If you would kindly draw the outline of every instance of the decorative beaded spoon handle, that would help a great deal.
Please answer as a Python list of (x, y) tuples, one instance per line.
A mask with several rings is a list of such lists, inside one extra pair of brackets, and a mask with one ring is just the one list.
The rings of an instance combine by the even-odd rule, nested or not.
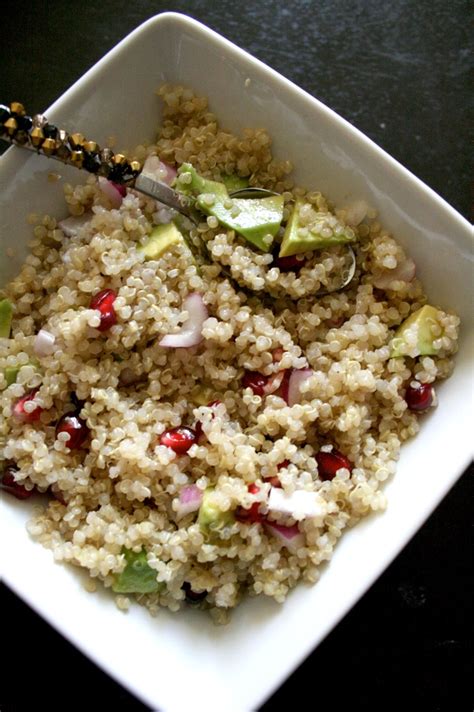
[(170, 186), (142, 173), (143, 166), (138, 160), (129, 161), (122, 153), (115, 153), (109, 148), (102, 148), (94, 141), (88, 140), (80, 133), (76, 132), (71, 134), (49, 122), (44, 115), (37, 114), (32, 117), (28, 116), (23, 105), (18, 102), (13, 102), (8, 106), (0, 105), (0, 137), (13, 144), (61, 162), (103, 177), (115, 183), (132, 188), (178, 211), (197, 223), (199, 219), (190, 198), (174, 190)]

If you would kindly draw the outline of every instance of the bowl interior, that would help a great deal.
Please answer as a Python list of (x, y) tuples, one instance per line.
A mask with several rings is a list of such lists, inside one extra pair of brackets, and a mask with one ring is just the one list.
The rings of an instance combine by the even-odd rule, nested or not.
[[(164, 612), (154, 619), (137, 605), (125, 616), (117, 611), (108, 593), (86, 594), (78, 571), (54, 565), (51, 553), (29, 540), (24, 527), (31, 506), (10, 501), (3, 505), (4, 536), (16, 542), (4, 555), (5, 580), (73, 642), (148, 703), (172, 711), (191, 705), (196, 710), (233, 712), (256, 708), (338, 621), (398, 553), (457, 478), (470, 457), (469, 400), (466, 396), (472, 350), (472, 244), (469, 226), (452, 208), (341, 118), (253, 58), (189, 18), (169, 13), (148, 21), (113, 50), (50, 108), (47, 117), (68, 129), (76, 129), (101, 143), (114, 134), (117, 147), (125, 148), (153, 138), (160, 119), (160, 106), (154, 90), (165, 81), (185, 84), (208, 96), (221, 125), (237, 132), (246, 126), (266, 126), (273, 137), (275, 155), (293, 161), (297, 182), (327, 194), (339, 206), (355, 198), (364, 198), (379, 211), (381, 221), (396, 235), (414, 259), (432, 302), (459, 312), (463, 322), (461, 345), (454, 374), (439, 390), (440, 407), (424, 420), (420, 435), (404, 447), (396, 477), (385, 488), (390, 503), (386, 514), (370, 517), (344, 536), (319, 583), (313, 587), (299, 586), (282, 607), (263, 599), (248, 599), (234, 612), (230, 625), (216, 628), (206, 616), (193, 610), (174, 615)], [(11, 148), (1, 160), (0, 173), (5, 190), (0, 200), (2, 253), (0, 285), (13, 275), (21, 264), (31, 232), (24, 218), (30, 212), (66, 215), (61, 189), (64, 181), (81, 182), (84, 176), (75, 170)], [(47, 180), (50, 172), (58, 172), (65, 178), (56, 184)], [(7, 258), (7, 247), (15, 252)]]

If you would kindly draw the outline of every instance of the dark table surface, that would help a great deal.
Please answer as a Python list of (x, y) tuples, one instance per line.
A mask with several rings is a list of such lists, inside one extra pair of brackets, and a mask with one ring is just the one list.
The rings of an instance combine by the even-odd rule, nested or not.
[[(469, 4), (463, 0), (320, 0), (262, 0), (239, 3), (234, 0), (171, 2), (109, 0), (53, 1), (30, 0), (26, 3), (3, 2), (0, 21), (1, 101), (22, 100), (32, 113), (43, 110), (108, 50), (145, 19), (164, 11), (181, 11), (210, 26), (316, 96), (363, 131), (466, 216), (471, 218), (468, 138)], [(466, 473), (407, 547), (331, 634), (261, 709), (267, 712), (293, 700), (292, 708), (303, 706), (326, 690), (338, 708), (377, 709), (394, 707), (462, 712), (473, 709), (473, 695), (468, 692), (472, 666), (471, 587), (472, 478)], [(93, 665), (6, 588), (2, 587), (2, 625), (5, 651), (0, 702), (1, 710), (52, 709), (148, 709)], [(24, 656), (27, 648), (35, 650), (34, 665)], [(71, 688), (71, 673), (84, 684)]]

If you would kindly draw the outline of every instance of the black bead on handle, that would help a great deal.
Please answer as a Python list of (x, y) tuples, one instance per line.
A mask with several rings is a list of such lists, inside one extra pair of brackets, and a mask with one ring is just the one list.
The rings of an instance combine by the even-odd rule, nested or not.
[(18, 102), (12, 102), (9, 106), (0, 104), (0, 137), (9, 142), (62, 162), (104, 177), (118, 184), (132, 186), (142, 170), (142, 164), (138, 161), (129, 161), (123, 154), (115, 153), (109, 148), (102, 149), (95, 141), (88, 140), (80, 133), (69, 133), (48, 122), (45, 116), (37, 114), (32, 117), (28, 116), (23, 105)]

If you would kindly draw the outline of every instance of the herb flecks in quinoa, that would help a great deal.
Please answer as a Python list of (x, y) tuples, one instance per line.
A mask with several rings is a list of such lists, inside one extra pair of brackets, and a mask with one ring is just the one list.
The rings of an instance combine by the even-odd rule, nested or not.
[[(330, 285), (344, 267), (344, 248), (332, 247), (303, 255), (301, 266), (286, 261), (279, 270), (273, 254), (254, 251), (239, 237), (209, 218), (191, 231), (191, 239), (205, 239), (215, 264), (196, 266), (184, 241), (176, 240), (156, 259), (146, 259), (143, 248), (154, 228), (155, 202), (131, 191), (114, 211), (93, 176), (82, 186), (64, 186), (70, 215), (88, 217), (66, 237), (53, 216), (37, 220), (29, 258), (1, 296), (13, 304), (12, 339), (0, 339), (0, 445), (5, 460), (6, 486), (14, 482), (56, 496), (29, 524), (30, 534), (54, 552), (55, 559), (81, 566), (107, 587), (119, 588), (125, 557), (138, 556), (148, 579), (137, 598), (155, 614), (162, 605), (174, 611), (185, 605), (187, 591), (196, 591), (218, 621), (246, 592), (270, 596), (281, 602), (300, 579), (314, 583), (343, 531), (369, 513), (386, 507), (381, 484), (395, 472), (401, 444), (419, 431), (421, 406), (436, 402), (422, 397), (415, 384), (429, 384), (450, 375), (459, 319), (438, 309), (439, 337), (434, 354), (391, 357), (391, 341), (400, 325), (427, 301), (401, 246), (366, 210), (340, 209), (332, 227), (349, 224), (356, 237), (357, 272), (348, 289), (321, 297), (313, 296), (322, 285)], [(239, 138), (221, 129), (204, 99), (181, 87), (163, 86), (159, 93), (166, 107), (156, 146), (137, 147), (136, 158), (154, 154), (175, 167), (189, 161), (205, 178), (246, 177), (251, 185), (277, 190), (285, 198), (284, 224), (297, 198), (312, 207), (307, 214), (332, 214), (332, 207), (319, 192), (292, 187), (290, 163), (273, 158), (270, 138), (264, 128), (246, 129)], [(199, 343), (191, 348), (165, 348), (159, 345), (165, 335), (181, 333), (190, 316), (183, 306), (188, 295), (199, 293), (207, 310)], [(71, 393), (75, 393), (75, 418), (87, 427), (87, 438), (77, 447), (68, 447), (71, 435), (55, 425), (72, 409)], [(55, 336), (53, 349), (34, 365), (34, 339), (41, 328)], [(287, 406), (292, 372), (311, 369), (298, 383), (297, 403)], [(256, 293), (237, 291), (221, 273), (220, 263)], [(169, 447), (170, 433), (194, 433), (186, 448)], [(218, 526), (211, 528), (199, 503), (210, 499)], [(195, 503), (183, 508), (179, 493), (191, 485)], [(112, 296), (104, 308), (93, 299), (102, 292)], [(125, 609), (130, 601), (119, 595), (118, 606)]]

